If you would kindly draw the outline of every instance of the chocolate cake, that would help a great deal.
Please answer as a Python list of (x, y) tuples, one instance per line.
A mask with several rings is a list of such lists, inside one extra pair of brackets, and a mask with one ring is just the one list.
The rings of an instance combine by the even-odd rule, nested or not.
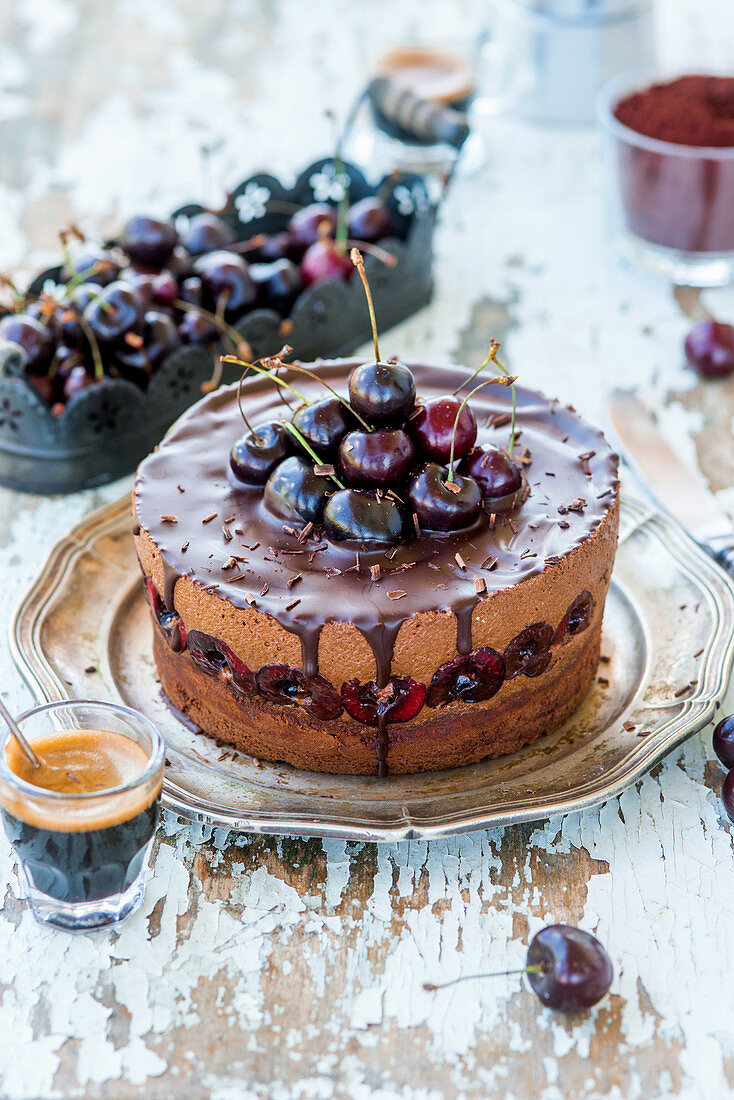
[[(313, 379), (286, 367), (279, 374), (300, 396), (261, 375), (245, 379), (240, 397), (252, 430), (244, 427), (235, 386), (218, 390), (185, 413), (139, 469), (134, 490), (134, 534), (153, 614), (155, 658), (167, 698), (203, 730), (259, 758), (326, 773), (406, 773), (460, 766), (516, 750), (561, 725), (579, 705), (594, 680), (599, 658), (602, 618), (615, 554), (618, 525), (617, 459), (601, 435), (567, 406), (516, 386), (517, 418), (511, 441), (511, 389), (488, 383), (459, 410), (469, 369), (379, 362), (368, 365), (354, 359), (317, 362), (311, 368), (337, 393), (351, 396), (353, 413)], [(390, 375), (393, 408), (372, 385), (383, 367)], [(446, 423), (454, 440), (453, 457), (446, 452)], [(370, 431), (360, 431), (360, 409), (369, 421)]]

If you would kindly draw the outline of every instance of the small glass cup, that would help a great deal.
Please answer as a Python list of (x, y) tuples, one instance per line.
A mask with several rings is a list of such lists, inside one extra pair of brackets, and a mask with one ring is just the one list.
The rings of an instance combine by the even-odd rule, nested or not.
[(77, 795), (44, 789), (22, 779), (8, 765), (7, 750), (11, 736), (7, 731), (0, 742), (0, 816), (18, 860), (21, 890), (37, 920), (70, 931), (89, 931), (125, 920), (139, 905), (144, 893), (148, 859), (159, 817), (165, 743), (155, 725), (137, 711), (122, 705), (90, 701), (62, 701), (36, 707), (16, 719), (30, 744), (54, 732), (81, 730), (111, 731), (134, 740), (143, 750), (148, 760), (141, 772), (122, 785), (99, 792), (85, 792)]
[(616, 105), (626, 96), (667, 78), (654, 74), (626, 73), (611, 80), (599, 94), (598, 117), (602, 132), (605, 201), (612, 234), (621, 252), (632, 260), (685, 286), (708, 287), (725, 285), (734, 279), (734, 148), (689, 146), (650, 138), (624, 125), (615, 116)]

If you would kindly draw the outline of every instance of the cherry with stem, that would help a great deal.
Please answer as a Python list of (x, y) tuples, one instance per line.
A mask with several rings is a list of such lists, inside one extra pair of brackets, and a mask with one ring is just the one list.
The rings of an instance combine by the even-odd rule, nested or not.
[(371, 325), (376, 360), (377, 364), (382, 362), (379, 348), (376, 319), (371, 291), (365, 274), (363, 257), (358, 248), (351, 248), (350, 257), (357, 270), (365, 291)]
[(495, 384), (514, 388), (515, 376), (503, 376), (485, 380), (472, 389), (468, 395), (462, 401), (457, 410), (454, 422), (448, 468), (449, 480), (453, 483), (454, 475), (454, 455), (456, 434), (461, 413), (468, 402), (476, 393), (487, 386)]
[[(283, 426), (300, 444), (313, 460), (315, 464), (321, 466), (326, 465), (311, 446), (299, 430), (295, 426), (291, 421), (281, 421)], [(346, 489), (344, 485), (336, 475), (335, 473), (328, 474), (340, 489)]]
[(494, 362), (506, 378), (512, 380), (504, 383), (510, 385), (512, 401), (510, 432), (508, 454), (512, 458), (514, 449), (516, 416), (516, 392), (515, 385), (516, 377), (511, 378), (508, 370), (496, 357), (501, 345), (494, 338), (490, 344), (490, 349), (484, 360), (474, 372), (453, 391), (455, 395), (483, 371), (490, 362)]

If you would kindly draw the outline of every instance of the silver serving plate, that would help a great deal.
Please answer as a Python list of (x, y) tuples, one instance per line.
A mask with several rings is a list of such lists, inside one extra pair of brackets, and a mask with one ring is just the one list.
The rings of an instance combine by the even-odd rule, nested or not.
[(627, 496), (623, 502), (620, 544), (604, 620), (602, 654), (597, 681), (580, 708), (562, 728), (515, 754), (459, 769), (386, 779), (325, 775), (263, 763), (230, 751), (184, 725), (163, 699), (151, 653), (151, 623), (132, 541), (127, 497), (92, 514), (59, 543), (11, 622), (11, 645), (20, 670), (39, 701), (86, 697), (125, 701), (158, 723), (168, 743), (163, 804), (188, 818), (224, 828), (254, 832), (330, 836), (371, 842), (440, 837), (469, 830), (539, 819), (596, 805), (623, 791), (677, 745), (708, 722), (727, 686), (734, 650), (734, 584), (672, 521), (649, 504)]

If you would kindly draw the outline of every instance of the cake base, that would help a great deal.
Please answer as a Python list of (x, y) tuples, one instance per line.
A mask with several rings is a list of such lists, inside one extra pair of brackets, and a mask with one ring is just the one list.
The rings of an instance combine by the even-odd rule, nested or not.
[[(561, 726), (580, 705), (594, 681), (600, 657), (601, 627), (600, 615), (588, 630), (555, 649), (552, 662), (540, 680), (521, 676), (505, 683), (497, 695), (483, 703), (454, 703), (442, 708), (424, 708), (413, 721), (389, 725), (389, 772), (403, 774), (464, 766), (516, 751)], [(345, 714), (335, 721), (320, 724), (300, 707), (274, 705), (255, 694), (240, 703), (222, 682), (205, 674), (195, 665), (187, 651), (173, 652), (158, 628), (154, 628), (154, 653), (163, 691), (171, 703), (206, 733), (244, 753), (272, 762), (283, 762), (307, 770), (339, 774), (375, 774), (377, 770), (376, 728), (359, 724)]]

